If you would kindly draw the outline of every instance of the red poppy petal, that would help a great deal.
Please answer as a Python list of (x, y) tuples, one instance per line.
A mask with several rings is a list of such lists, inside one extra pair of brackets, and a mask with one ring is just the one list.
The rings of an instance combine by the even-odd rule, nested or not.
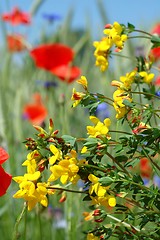
[(10, 174), (6, 173), (4, 169), (0, 166), (0, 196), (3, 196), (6, 192), (11, 182), (12, 176)]
[(33, 59), (34, 60), (37, 67), (42, 68), (46, 70), (50, 70), (60, 65), (64, 65), (67, 64), (73, 60), (74, 54), (73, 50), (69, 47), (65, 45), (58, 43), (54, 44), (49, 44), (41, 45), (31, 51), (30, 54)]
[(156, 60), (160, 58), (160, 47), (156, 47), (158, 48), (151, 49), (150, 54), (150, 55), (154, 57), (155, 59)]
[(9, 154), (1, 147), (0, 148), (0, 164), (2, 164), (9, 158)]
[(14, 25), (25, 24), (30, 24), (31, 22), (31, 17), (29, 13), (22, 12), (19, 8), (15, 7), (12, 11), (13, 12), (7, 13), (2, 14), (1, 20), (2, 19), (3, 21), (7, 21), (11, 23), (10, 24)]
[(157, 23), (154, 27), (151, 32), (152, 34), (156, 34), (160, 35), (160, 23)]
[(154, 85), (159, 86), (160, 86), (160, 76), (158, 76), (155, 81), (154, 84)]
[(80, 76), (81, 72), (80, 68), (79, 68), (76, 66), (71, 67), (67, 65), (63, 65), (52, 69), (51, 72), (52, 73), (62, 80), (62, 81), (66, 81), (66, 82), (70, 83), (77, 79)]
[(45, 119), (47, 115), (47, 111), (45, 107), (42, 105), (33, 104), (29, 104), (25, 106), (24, 109), (23, 113), (25, 118), (27, 118), (30, 122), (31, 120), (32, 124), (39, 125), (43, 124), (42, 123)]

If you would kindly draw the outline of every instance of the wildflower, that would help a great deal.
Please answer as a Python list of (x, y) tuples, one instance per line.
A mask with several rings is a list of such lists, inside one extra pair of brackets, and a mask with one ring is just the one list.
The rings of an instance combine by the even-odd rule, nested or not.
[(86, 94), (80, 92), (76, 92), (75, 88), (73, 88), (71, 100), (75, 102), (72, 104), (72, 107), (76, 107), (81, 101)]
[(77, 165), (78, 162), (77, 161), (76, 157), (74, 155), (73, 150), (71, 153), (71, 156), (65, 156), (63, 160), (59, 161), (59, 162), (56, 166), (56, 164), (50, 167), (51, 175), (48, 180), (50, 182), (54, 181), (60, 178), (60, 181), (64, 184), (68, 181), (72, 182), (73, 184), (77, 183), (77, 182), (80, 178), (78, 174), (79, 168)]
[(85, 76), (81, 76), (81, 78), (77, 80), (77, 83), (81, 84), (86, 91), (88, 86), (87, 78)]
[(140, 121), (139, 126), (135, 127), (132, 131), (134, 134), (138, 134), (143, 132), (145, 130), (149, 128), (150, 128), (150, 126), (145, 124), (146, 123), (141, 122)]
[[(109, 186), (105, 187), (100, 185), (102, 184), (99, 183), (99, 178), (92, 174), (89, 174), (88, 178), (91, 182), (91, 184), (89, 188), (89, 193), (92, 200), (92, 204), (95, 205), (102, 205), (106, 207), (111, 206), (109, 207), (114, 207), (116, 205), (116, 201), (115, 197), (108, 194), (107, 191), (109, 188)], [(97, 196), (94, 196), (95, 195)]]
[(33, 59), (34, 60), (37, 67), (47, 70), (52, 70), (57, 67), (67, 65), (73, 60), (74, 54), (73, 50), (69, 47), (65, 45), (58, 43), (54, 43), (56, 44), (47, 44), (39, 45), (38, 47), (34, 48), (30, 51), (30, 55)]
[(52, 165), (58, 160), (62, 160), (62, 152), (52, 144), (51, 146), (50, 144), (50, 150), (54, 155), (49, 158), (49, 162), (51, 166)]
[(152, 175), (152, 167), (148, 158), (144, 157), (140, 159), (140, 173), (143, 178), (145, 178), (150, 179)]
[(118, 50), (122, 50), (122, 49), (124, 45), (124, 43), (127, 39), (127, 35), (125, 34), (123, 34), (123, 28), (118, 22), (114, 22), (113, 25), (110, 26), (110, 28), (103, 29), (105, 30), (103, 31), (106, 36), (107, 34), (107, 36), (110, 40), (111, 41), (111, 45), (115, 44), (118, 49)]
[(102, 123), (97, 117), (93, 116), (90, 116), (90, 120), (93, 122), (94, 126), (87, 126), (87, 129), (88, 133), (90, 136), (91, 137), (107, 136), (108, 131), (109, 131), (108, 127), (110, 126), (111, 122), (109, 118), (104, 119), (104, 120)]
[(56, 76), (61, 80), (67, 83), (72, 83), (74, 81), (80, 76), (81, 72), (80, 68), (76, 66), (70, 66), (70, 64), (66, 65), (61, 65), (54, 68), (49, 71)]
[(2, 195), (6, 194), (6, 192), (11, 183), (12, 177), (11, 175), (6, 172), (5, 171), (1, 165), (6, 161), (7, 161), (7, 160), (9, 157), (8, 153), (1, 147), (0, 148), (0, 196), (4, 196)]
[(96, 236), (92, 233), (88, 233), (87, 236), (87, 240), (98, 240), (101, 239), (97, 236)]
[(31, 17), (29, 13), (23, 12), (17, 7), (15, 7), (10, 13), (6, 13), (2, 14), (1, 19), (4, 21), (8, 22), (12, 25), (14, 26), (18, 25), (23, 24), (27, 25), (31, 23)]
[(33, 95), (34, 101), (33, 103), (26, 104), (23, 109), (23, 117), (31, 122), (32, 124), (37, 125), (41, 125), (44, 121), (47, 116), (48, 113), (46, 108), (42, 102), (41, 95), (38, 93), (36, 93)]
[(144, 71), (143, 72), (139, 72), (139, 74), (142, 78), (144, 82), (148, 84), (151, 83), (154, 77), (154, 74), (152, 73), (148, 73)]
[(160, 23), (158, 21), (158, 23), (154, 25), (151, 31), (152, 34), (155, 34), (160, 35)]
[(20, 52), (26, 49), (26, 47), (24, 43), (24, 37), (21, 35), (17, 34), (13, 34), (11, 35), (7, 35), (6, 39), (7, 43), (7, 47), (10, 52)]
[(160, 86), (160, 76), (158, 76), (153, 83), (154, 85), (159, 86)]
[(57, 20), (61, 20), (61, 16), (57, 14), (51, 13), (44, 13), (43, 12), (42, 17), (50, 23), (52, 23)]
[(108, 57), (110, 53), (110, 51), (109, 51), (111, 47), (110, 43), (108, 39), (109, 38), (101, 38), (103, 39), (99, 42), (97, 41), (96, 40), (93, 44), (96, 49), (94, 52), (94, 56), (96, 57), (96, 61), (95, 64), (96, 66), (100, 66), (100, 69), (103, 73), (103, 71), (107, 70), (107, 69), (109, 65), (108, 61)]
[(104, 102), (102, 103), (100, 103), (97, 108), (95, 113), (96, 117), (100, 119), (102, 121), (106, 118), (108, 118), (110, 114), (109, 113), (108, 104)]

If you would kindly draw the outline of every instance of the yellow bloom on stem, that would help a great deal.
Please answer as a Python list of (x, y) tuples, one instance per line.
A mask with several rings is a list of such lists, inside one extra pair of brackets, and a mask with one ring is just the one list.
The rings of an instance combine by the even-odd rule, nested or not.
[(88, 233), (87, 236), (87, 240), (99, 240), (100, 238), (96, 236), (92, 233)]
[(90, 120), (92, 121), (95, 126), (87, 126), (87, 129), (88, 133), (90, 136), (91, 137), (104, 136), (102, 137), (106, 136), (109, 130), (108, 127), (110, 126), (111, 122), (109, 118), (104, 119), (104, 120), (102, 123), (97, 117), (93, 116), (90, 116)]
[(49, 147), (51, 152), (54, 154), (54, 155), (49, 158), (49, 162), (51, 166), (52, 165), (58, 160), (61, 160), (62, 158), (62, 154), (61, 150), (60, 150), (57, 148), (52, 144), (53, 145), (49, 145), (51, 146)]
[(144, 71), (140, 72), (139, 73), (139, 74), (143, 79), (144, 82), (148, 84), (151, 83), (154, 78), (154, 74), (152, 73), (148, 73)]
[(105, 35), (107, 35), (110, 40), (111, 38), (112, 44), (112, 45), (115, 44), (118, 49), (121, 50), (123, 48), (124, 44), (124, 43), (127, 39), (127, 35), (122, 33), (123, 32), (123, 28), (122, 27), (118, 22), (114, 22), (113, 25), (109, 25), (109, 27), (105, 29), (103, 30), (105, 31), (103, 31)]
[(51, 182), (56, 180), (60, 178), (60, 181), (64, 184), (68, 181), (73, 182), (71, 183), (76, 183), (80, 178), (78, 174), (79, 168), (77, 165), (77, 160), (73, 157), (69, 158), (67, 155), (64, 160), (62, 160), (57, 164), (59, 165), (54, 165), (50, 167), (50, 170), (52, 173), (49, 178), (48, 181)]
[(128, 111), (126, 107), (124, 106), (125, 107), (120, 107), (115, 103), (113, 103), (113, 105), (117, 113), (116, 115), (116, 119), (121, 119), (123, 116), (124, 118), (124, 116)]
[(85, 90), (87, 90), (88, 85), (87, 78), (84, 76), (80, 76), (82, 77), (78, 80), (76, 82), (82, 85)]
[(97, 196), (103, 196), (107, 193), (106, 192), (109, 188), (110, 187), (105, 187), (101, 186), (99, 182), (98, 183), (99, 178), (92, 174), (89, 174), (88, 178), (92, 183), (89, 188), (89, 193), (91, 196), (94, 192)]
[[(107, 190), (111, 187), (107, 186), (108, 187), (101, 186), (101, 184), (99, 182), (99, 178), (92, 174), (89, 174), (88, 178), (91, 182), (91, 184), (89, 188), (89, 193), (92, 200), (92, 205), (102, 205), (106, 207), (111, 206), (109, 207), (114, 207), (116, 205), (116, 201), (115, 197), (108, 194), (107, 195)], [(96, 195), (96, 196), (93, 195), (97, 194)]]
[(75, 88), (73, 88), (71, 100), (75, 101), (72, 106), (72, 107), (76, 107), (78, 105), (85, 95), (85, 94), (80, 92), (76, 92)]
[(96, 58), (95, 66), (96, 64), (96, 66), (100, 66), (100, 70), (103, 71), (105, 71), (108, 67), (109, 63), (108, 62), (109, 49), (111, 48), (112, 44), (112, 42), (107, 38), (102, 38), (102, 40), (100, 42), (96, 41), (93, 43), (93, 46), (97, 49), (94, 51), (94, 55)]

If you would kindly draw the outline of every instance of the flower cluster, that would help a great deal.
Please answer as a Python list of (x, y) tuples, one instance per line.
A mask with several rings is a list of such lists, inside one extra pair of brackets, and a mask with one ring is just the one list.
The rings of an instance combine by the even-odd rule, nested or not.
[(105, 27), (104, 33), (106, 36), (102, 38), (102, 39), (100, 42), (96, 41), (95, 40), (94, 45), (96, 49), (94, 53), (94, 54), (96, 58), (96, 66), (100, 66), (101, 71), (105, 71), (108, 67), (108, 58), (111, 52), (111, 48), (114, 46), (116, 47), (116, 51), (120, 51), (123, 49), (124, 43), (127, 39), (127, 35), (123, 33), (124, 31), (124, 27), (120, 24), (118, 22), (114, 22), (114, 24), (113, 25), (109, 24), (108, 23)]

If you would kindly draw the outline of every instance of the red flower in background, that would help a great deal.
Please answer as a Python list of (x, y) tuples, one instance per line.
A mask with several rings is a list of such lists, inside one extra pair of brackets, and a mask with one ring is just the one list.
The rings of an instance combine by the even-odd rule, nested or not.
[(6, 192), (11, 182), (12, 176), (10, 174), (6, 173), (2, 166), (1, 165), (2, 164), (6, 161), (9, 157), (8, 153), (1, 147), (0, 146), (0, 196), (3, 196)]
[(26, 24), (26, 25), (31, 23), (31, 17), (29, 13), (23, 12), (17, 7), (15, 7), (10, 13), (6, 13), (2, 14), (1, 18), (3, 21), (7, 21), (8, 22), (12, 25), (15, 25)]
[(158, 76), (154, 82), (154, 85), (159, 86), (160, 86), (160, 76)]
[(62, 65), (58, 67), (56, 67), (49, 71), (52, 73), (56, 76), (63, 81), (68, 82), (66, 83), (70, 83), (72, 82), (80, 76), (81, 72), (80, 68), (79, 68), (76, 66), (70, 67), (72, 66), (66, 65)]
[(75, 80), (80, 74), (80, 70), (79, 68), (75, 66), (71, 66), (71, 64), (74, 58), (74, 51), (69, 47), (63, 44), (57, 43), (53, 44), (47, 44), (41, 45), (33, 49), (30, 53), (31, 56), (35, 62), (36, 66), (38, 67), (49, 71), (63, 81), (65, 81), (69, 83)]
[(155, 34), (160, 35), (160, 23), (157, 23), (153, 28), (151, 32), (153, 34)]
[(24, 38), (23, 36), (18, 34), (13, 34), (15, 35), (7, 35), (7, 40), (6, 38), (7, 42), (7, 46), (9, 51), (12, 52), (20, 52), (26, 49), (26, 47), (24, 43)]
[[(160, 59), (160, 47), (156, 47), (156, 48), (151, 49), (150, 53), (150, 57), (152, 61), (156, 61)], [(160, 36), (160, 23), (157, 23), (153, 28), (151, 32), (152, 34), (156, 34), (156, 35)]]
[(48, 113), (46, 108), (42, 102), (41, 95), (39, 93), (35, 93), (33, 96), (34, 101), (32, 102), (34, 103), (27, 104), (24, 106), (23, 111), (23, 116), (24, 118), (29, 120), (33, 125), (41, 125), (44, 121)]
[(144, 157), (145, 158), (141, 158), (140, 161), (140, 173), (142, 177), (146, 178), (150, 178), (152, 175), (152, 168), (150, 164), (150, 162), (148, 158)]

